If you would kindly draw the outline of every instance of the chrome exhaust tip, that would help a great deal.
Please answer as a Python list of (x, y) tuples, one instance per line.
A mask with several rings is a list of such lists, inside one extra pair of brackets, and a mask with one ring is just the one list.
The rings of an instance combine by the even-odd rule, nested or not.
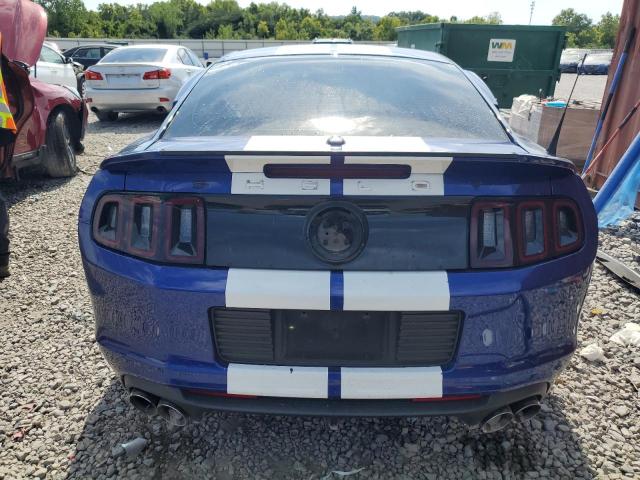
[(162, 106), (158, 106), (156, 110), (157, 110), (158, 113), (163, 114), (167, 112), (167, 110), (166, 108)]
[(129, 396), (129, 401), (132, 406), (143, 413), (150, 416), (156, 414), (156, 408), (157, 398), (154, 396), (143, 391), (136, 389), (131, 389)]
[(511, 405), (511, 409), (517, 421), (522, 422), (526, 421), (532, 418), (540, 412), (541, 408), (540, 402), (537, 397), (530, 397), (515, 403)]
[(509, 407), (505, 406), (489, 414), (481, 423), (480, 428), (483, 433), (494, 433), (504, 428), (514, 420), (514, 415), (512, 411)]
[(179, 407), (165, 400), (160, 400), (157, 405), (157, 411), (158, 415), (164, 419), (169, 425), (178, 426), (185, 426), (187, 422), (187, 416), (185, 412)]

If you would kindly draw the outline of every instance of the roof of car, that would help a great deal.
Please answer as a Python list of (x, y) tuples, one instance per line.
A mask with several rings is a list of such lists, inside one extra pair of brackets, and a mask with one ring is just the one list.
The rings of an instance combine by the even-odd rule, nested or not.
[(348, 55), (379, 56), (409, 58), (435, 61), (443, 63), (453, 63), (450, 59), (437, 53), (414, 49), (399, 48), (394, 46), (387, 46), (364, 44), (301, 44), (299, 45), (288, 45), (244, 50), (231, 53), (221, 58), (220, 61), (226, 61), (253, 58), (282, 56), (305, 55)]
[(92, 43), (88, 44), (83, 44), (72, 47), (71, 47), (67, 50), (91, 47), (112, 47), (117, 48), (125, 45), (116, 44), (104, 43)]
[(137, 44), (135, 45), (126, 45), (118, 46), (118, 48), (125, 49), (176, 49), (181, 47), (180, 45), (166, 44)]

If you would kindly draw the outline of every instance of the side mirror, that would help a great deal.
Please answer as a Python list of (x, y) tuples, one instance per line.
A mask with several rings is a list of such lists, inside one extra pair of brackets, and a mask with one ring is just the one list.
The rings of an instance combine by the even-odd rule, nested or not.
[(70, 64), (68, 63), (73, 63), (73, 59), (70, 57), (64, 57), (63, 55), (64, 61), (64, 63)]

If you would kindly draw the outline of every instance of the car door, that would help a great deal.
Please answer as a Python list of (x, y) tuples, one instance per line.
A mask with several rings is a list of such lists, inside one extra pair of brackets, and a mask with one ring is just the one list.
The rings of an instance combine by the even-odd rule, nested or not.
[(71, 63), (67, 63), (65, 59), (62, 55), (46, 45), (43, 45), (39, 59), (35, 66), (32, 73), (36, 78), (47, 83), (63, 85), (76, 88), (77, 84), (76, 76)]
[(57, 56), (53, 50), (53, 49), (43, 45), (37, 62), (31, 70), (31, 74), (36, 78), (47, 83), (59, 83), (59, 78), (61, 72), (56, 63), (58, 61)]
[(197, 56), (193, 51), (189, 49), (185, 49), (187, 53), (191, 59), (193, 65), (199, 68), (203, 68), (203, 64)]
[(189, 54), (187, 49), (181, 47), (178, 51), (178, 59), (182, 66), (182, 69), (184, 73), (183, 79), (183, 83), (187, 81), (202, 68), (201, 67), (198, 60), (195, 64), (192, 58)]

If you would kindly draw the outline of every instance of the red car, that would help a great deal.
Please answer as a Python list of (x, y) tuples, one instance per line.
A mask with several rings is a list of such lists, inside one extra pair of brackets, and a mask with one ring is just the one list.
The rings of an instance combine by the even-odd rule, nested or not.
[(0, 0), (0, 30), (2, 37), (1, 68), (11, 111), (18, 128), (17, 136), (13, 144), (0, 146), (0, 178), (17, 178), (21, 170), (27, 167), (38, 167), (51, 177), (62, 177), (73, 176), (76, 172), (76, 153), (83, 151), (82, 140), (86, 129), (88, 111), (83, 100), (75, 90), (63, 86), (48, 84), (29, 77), (29, 70), (38, 59), (47, 29), (47, 17), (42, 7), (28, 0)]

